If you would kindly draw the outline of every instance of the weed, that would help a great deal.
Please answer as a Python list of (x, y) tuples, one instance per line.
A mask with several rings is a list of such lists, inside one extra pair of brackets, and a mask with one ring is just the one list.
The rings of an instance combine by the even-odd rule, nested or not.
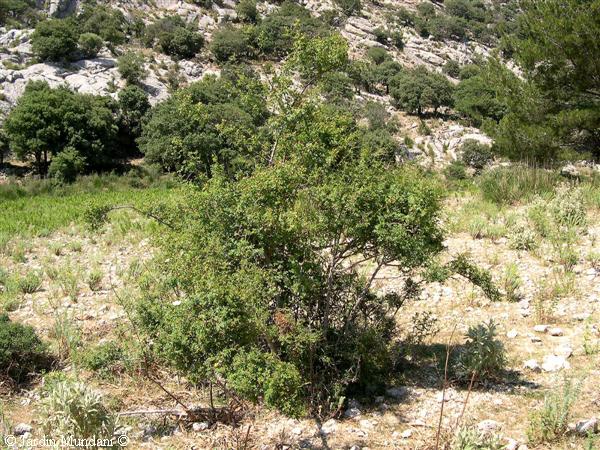
[(600, 339), (596, 335), (594, 328), (592, 326), (590, 318), (586, 319), (584, 332), (583, 337), (583, 346), (584, 352), (587, 356), (596, 354), (600, 352)]
[(63, 295), (68, 296), (72, 302), (76, 302), (80, 291), (79, 282), (80, 274), (78, 269), (71, 266), (65, 266), (60, 272), (58, 279), (57, 279)]
[(527, 432), (527, 436), (530, 443), (535, 445), (545, 443), (553, 442), (564, 436), (568, 430), (568, 424), (571, 417), (572, 409), (580, 390), (580, 383), (574, 383), (572, 380), (566, 379), (560, 392), (552, 392), (545, 396), (544, 403), (541, 408), (533, 412), (530, 418), (530, 422)]
[(76, 327), (66, 311), (61, 313), (57, 312), (54, 313), (54, 321), (48, 336), (56, 341), (57, 353), (60, 359), (65, 360), (75, 355), (79, 346), (81, 339), (79, 329)]
[(497, 339), (496, 325), (491, 319), (489, 322), (470, 327), (467, 333), (467, 341), (461, 349), (453, 363), (453, 368), (455, 373), (460, 379), (467, 380), (472, 377), (480, 379), (489, 378), (498, 378), (504, 370), (507, 363), (505, 350), (501, 341)]
[(41, 288), (42, 282), (41, 277), (39, 273), (35, 271), (29, 271), (24, 277), (18, 278), (17, 283), (17, 287), (20, 292), (24, 294), (31, 294), (37, 292)]
[(505, 271), (502, 278), (502, 285), (504, 289), (506, 297), (508, 301), (515, 302), (520, 300), (520, 295), (519, 290), (522, 284), (521, 278), (520, 278), (518, 270), (518, 266), (514, 263), (509, 263), (506, 267)]
[(453, 450), (500, 450), (505, 448), (498, 436), (484, 433), (478, 430), (474, 427), (464, 427), (459, 429), (453, 440), (451, 448)]
[(90, 271), (87, 276), (86, 282), (91, 291), (98, 291), (102, 289), (103, 272), (97, 268)]
[(104, 399), (98, 394), (92, 391), (82, 383), (67, 381), (61, 381), (51, 385), (48, 390), (47, 396), (41, 401), (42, 427), (46, 435), (54, 436), (69, 437), (77, 439), (112, 439), (117, 425), (117, 417), (108, 410), (104, 403)]

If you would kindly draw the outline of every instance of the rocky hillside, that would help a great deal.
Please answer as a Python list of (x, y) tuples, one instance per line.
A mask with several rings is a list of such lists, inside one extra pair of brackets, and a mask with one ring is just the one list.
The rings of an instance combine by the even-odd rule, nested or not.
[[(31, 42), (32, 29), (25, 27), (21, 29), (0, 28), (0, 109), (6, 114), (22, 94), (28, 81), (43, 80), (52, 86), (67, 85), (76, 92), (116, 97), (118, 90), (126, 85), (117, 67), (117, 56), (130, 49), (143, 50), (147, 75), (142, 85), (153, 105), (170, 96), (170, 81), (176, 76), (183, 85), (200, 79), (205, 75), (219, 72), (220, 68), (206, 46), (192, 58), (176, 59), (152, 48), (141, 48), (138, 40), (128, 38), (126, 43), (102, 48), (95, 57), (75, 60), (68, 63), (42, 62), (33, 54)], [(480, 56), (489, 56), (491, 48), (475, 39), (435, 39), (432, 35), (424, 38), (414, 23), (398, 21), (398, 16), (407, 13), (414, 14), (419, 4), (435, 5), (435, 9), (444, 11), (440, 4), (413, 0), (400, 0), (381, 2), (364, 1), (360, 11), (349, 15), (343, 13), (338, 3), (331, 1), (301, 0), (301, 4), (316, 17), (335, 17), (329, 21), (347, 40), (350, 46), (350, 57), (356, 60), (365, 59), (368, 49), (383, 48), (397, 62), (406, 67), (424, 66), (440, 73), (449, 61), (464, 66)], [(210, 43), (216, 30), (238, 20), (237, 1), (229, 0), (214, 3), (209, 8), (178, 0), (159, 0), (152, 2), (141, 0), (114, 0), (109, 2), (111, 7), (122, 12), (128, 23), (141, 22), (145, 28), (164, 17), (177, 15), (201, 33), (206, 43)], [(397, 115), (402, 126), (402, 135), (411, 137), (412, 155), (424, 155), (435, 162), (456, 159), (456, 150), (465, 139), (475, 139), (488, 144), (489, 139), (473, 128), (466, 128), (452, 121), (430, 120), (428, 133), (419, 132), (419, 119), (398, 113), (387, 95), (362, 91), (358, 97), (384, 104), (392, 114)], [(42, 7), (44, 16), (65, 18), (76, 15), (84, 6), (77, 0), (52, 0)], [(259, 17), (266, 17), (281, 6), (271, 3), (258, 3)], [(401, 37), (401, 45), (394, 45), (393, 33)], [(261, 61), (254, 61), (254, 65), (261, 66)], [(454, 84), (458, 79), (449, 77)]]

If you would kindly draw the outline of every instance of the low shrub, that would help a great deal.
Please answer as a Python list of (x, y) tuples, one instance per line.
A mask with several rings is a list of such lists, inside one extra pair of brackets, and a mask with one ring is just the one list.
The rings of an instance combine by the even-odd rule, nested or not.
[(568, 432), (568, 425), (572, 416), (572, 409), (574, 404), (577, 399), (580, 389), (579, 383), (574, 383), (571, 379), (566, 379), (560, 392), (552, 392), (546, 395), (542, 407), (536, 410), (531, 414), (529, 426), (527, 430), (527, 436), (530, 444), (536, 445), (554, 442), (563, 437)]
[(360, 12), (362, 7), (361, 0), (335, 0), (336, 5), (348, 16), (355, 14)]
[(453, 180), (463, 180), (467, 178), (467, 173), (465, 165), (461, 162), (457, 161), (454, 161), (444, 169), (444, 173), (448, 179)]
[(461, 161), (468, 166), (478, 171), (482, 170), (487, 165), (493, 160), (493, 155), (490, 147), (472, 139), (467, 139), (462, 145), (460, 150), (461, 154)]
[(503, 444), (498, 436), (480, 431), (475, 427), (462, 427), (457, 432), (452, 442), (451, 450), (500, 450), (505, 449), (505, 445)]
[(84, 58), (92, 58), (96, 57), (98, 53), (101, 49), (104, 43), (103, 39), (95, 33), (84, 33), (79, 36), (78, 42), (78, 47)]
[(49, 356), (46, 345), (41, 341), (32, 327), (19, 324), (11, 321), (5, 313), (0, 316), (0, 376), (7, 376), (17, 383), (23, 382), (33, 373), (48, 369), (51, 364), (51, 359)]
[(75, 22), (70, 19), (52, 19), (41, 21), (38, 23), (34, 32), (31, 37), (32, 50), (37, 57), (45, 61), (58, 61), (72, 59), (77, 49), (79, 34)]
[(237, 15), (240, 20), (245, 22), (256, 23), (259, 16), (257, 8), (256, 0), (241, 0), (236, 6)]
[(498, 379), (507, 365), (506, 355), (503, 343), (497, 339), (496, 325), (491, 319), (489, 322), (470, 327), (467, 333), (467, 341), (457, 354), (453, 363), (452, 368), (456, 376), (463, 381), (487, 379)]
[(77, 175), (83, 173), (85, 166), (85, 159), (73, 148), (69, 147), (57, 154), (51, 161), (48, 171), (48, 176), (53, 179), (59, 182), (70, 183), (74, 182), (77, 177)]
[(238, 60), (252, 56), (254, 52), (251, 37), (242, 29), (238, 29), (231, 26), (226, 26), (214, 32), (210, 46), (210, 50), (217, 61), (224, 62), (234, 60)]
[(117, 68), (121, 76), (130, 84), (138, 84), (144, 80), (147, 74), (147, 72), (144, 66), (145, 60), (142, 54), (133, 51), (129, 51), (121, 55), (117, 60)]
[(116, 429), (117, 419), (115, 415), (108, 410), (104, 403), (102, 396), (92, 391), (82, 383), (65, 380), (54, 383), (48, 388), (46, 397), (41, 400), (42, 427), (46, 435), (55, 437), (59, 436), (80, 439), (112, 439)]
[(109, 341), (90, 348), (81, 354), (81, 363), (83, 367), (91, 371), (96, 372), (102, 377), (105, 377), (122, 372), (125, 368), (124, 359), (125, 356), (122, 348), (115, 342)]

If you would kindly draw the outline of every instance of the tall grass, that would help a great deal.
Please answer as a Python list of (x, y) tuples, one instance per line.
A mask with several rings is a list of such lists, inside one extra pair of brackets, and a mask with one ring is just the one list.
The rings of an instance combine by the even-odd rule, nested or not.
[(523, 166), (512, 166), (510, 167), (502, 167), (493, 169), (486, 172), (480, 178), (479, 183), (483, 196), (487, 200), (499, 204), (514, 204), (531, 199), (537, 195), (541, 195), (553, 192), (558, 183), (563, 179), (558, 172), (539, 168)]
[(131, 204), (141, 208), (150, 206), (160, 201), (169, 199), (176, 191), (176, 182), (171, 178), (157, 176), (151, 173), (140, 171), (121, 176), (112, 174), (82, 177), (70, 185), (57, 185), (48, 180), (32, 180), (22, 183), (13, 182), (0, 186), (0, 247), (5, 246), (14, 236), (45, 236), (58, 229), (74, 224), (82, 223), (84, 213), (91, 203), (122, 204)]

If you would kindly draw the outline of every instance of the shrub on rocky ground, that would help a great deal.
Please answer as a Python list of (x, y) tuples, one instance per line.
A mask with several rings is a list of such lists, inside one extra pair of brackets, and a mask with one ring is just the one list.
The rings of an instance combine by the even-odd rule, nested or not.
[(0, 376), (7, 376), (17, 383), (25, 381), (30, 375), (49, 368), (51, 362), (48, 352), (47, 347), (39, 338), (32, 327), (19, 324), (11, 321), (6, 314), (0, 315)]
[(481, 143), (472, 139), (467, 139), (462, 145), (460, 149), (461, 155), (461, 161), (468, 166), (478, 171), (482, 170), (486, 166), (493, 160), (493, 155), (490, 146)]
[(457, 354), (452, 366), (454, 372), (457, 377), (464, 381), (474, 380), (495, 379), (499, 378), (505, 370), (507, 364), (506, 353), (503, 344), (497, 337), (496, 325), (491, 319), (489, 322), (470, 327), (466, 335), (467, 339), (464, 345)]
[(545, 396), (543, 404), (541, 408), (537, 409), (531, 414), (529, 426), (527, 430), (527, 436), (530, 443), (534, 445), (555, 442), (564, 436), (568, 430), (568, 425), (572, 416), (572, 410), (579, 394), (580, 384), (569, 379), (565, 379), (561, 390), (549, 393)]
[[(116, 429), (117, 419), (115, 415), (108, 410), (101, 395), (92, 391), (82, 383), (66, 380), (53, 383), (47, 390), (45, 398), (41, 399), (42, 427), (47, 436), (57, 437), (68, 437), (78, 439), (112, 439)], [(114, 446), (109, 448), (118, 448)]]

